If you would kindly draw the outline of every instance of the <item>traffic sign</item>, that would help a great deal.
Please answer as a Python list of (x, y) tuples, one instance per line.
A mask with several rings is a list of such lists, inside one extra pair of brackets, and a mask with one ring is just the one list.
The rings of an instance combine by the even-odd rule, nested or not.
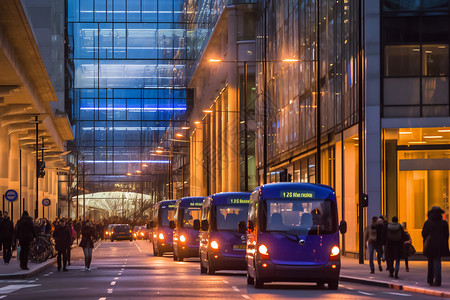
[(44, 198), (42, 201), (42, 205), (45, 206), (50, 206), (51, 202), (51, 200), (47, 198)]
[(5, 199), (10, 202), (13, 202), (17, 200), (18, 198), (18, 194), (15, 190), (11, 189), (10, 189), (5, 192)]

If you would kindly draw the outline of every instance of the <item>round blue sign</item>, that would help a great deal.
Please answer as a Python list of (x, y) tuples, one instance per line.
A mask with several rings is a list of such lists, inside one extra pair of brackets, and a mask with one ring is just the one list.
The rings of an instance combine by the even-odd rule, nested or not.
[(42, 205), (45, 206), (50, 206), (51, 202), (51, 200), (47, 198), (44, 198), (42, 201)]
[(15, 190), (11, 189), (10, 189), (5, 192), (5, 199), (10, 202), (13, 202), (17, 200), (18, 198), (18, 194)]

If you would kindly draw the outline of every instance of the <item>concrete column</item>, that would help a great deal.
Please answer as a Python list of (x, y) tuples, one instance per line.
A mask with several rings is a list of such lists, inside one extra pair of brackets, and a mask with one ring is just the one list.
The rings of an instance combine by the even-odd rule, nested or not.
[(370, 1), (365, 1), (365, 18), (366, 22), (365, 29), (365, 52), (366, 56), (365, 85), (365, 145), (365, 162), (366, 190), (369, 197), (369, 205), (367, 209), (367, 223), (370, 223), (370, 217), (374, 215), (380, 215), (382, 212), (382, 181), (381, 168), (382, 164), (381, 125), (380, 99), (381, 95), (380, 72), (380, 0), (372, 0)]
[[(23, 198), (25, 198), (25, 203), (28, 199), (29, 181), (28, 171), (29, 173), (28, 157), (30, 154), (28, 150), (22, 149), (22, 199), (20, 199), (23, 203)], [(23, 208), (22, 206), (22, 210), (25, 210), (24, 206)]]
[(222, 149), (222, 172), (221, 176), (222, 182), (222, 190), (225, 192), (229, 191), (228, 188), (229, 188), (228, 183), (228, 161), (227, 157), (228, 151), (227, 153), (228, 147), (227, 148), (228, 137), (227, 132), (228, 122), (227, 124), (228, 115), (225, 111), (227, 107), (227, 91), (224, 91), (224, 92), (221, 97), (222, 109), (221, 118), (222, 126), (221, 124)]
[[(227, 71), (228, 93), (228, 118), (229, 122), (227, 135), (228, 141), (227, 139), (228, 171), (228, 191), (240, 191), (239, 182), (240, 175), (239, 154), (239, 134), (238, 130), (239, 126), (239, 114), (235, 112), (239, 110), (238, 85), (237, 65), (229, 63), (227, 65), (228, 73)], [(230, 8), (228, 16), (228, 55), (227, 60), (233, 61), (238, 59), (237, 46), (237, 30), (238, 18), (236, 9)]]
[(31, 151), (27, 153), (26, 161), (27, 159), (28, 170), (27, 174), (28, 180), (28, 195), (26, 198), (25, 204), (25, 208), (28, 212), (30, 215), (34, 217), (35, 201), (35, 196), (36, 190), (35, 192), (36, 168), (36, 161), (35, 157), (32, 153)]
[(190, 196), (206, 196), (206, 188), (203, 183), (203, 129), (199, 126), (194, 133), (191, 138), (191, 148), (190, 152), (191, 156), (190, 165)]
[(221, 175), (222, 149), (221, 145), (223, 142), (221, 131), (222, 106), (220, 99), (220, 95), (219, 98), (216, 103), (215, 108), (216, 106), (215, 119), (215, 131), (214, 133), (216, 137), (215, 149), (216, 155), (216, 190), (218, 192), (223, 192), (222, 185)]
[(217, 192), (216, 185), (216, 150), (215, 152), (216, 147), (215, 116), (216, 112), (214, 107), (213, 111), (210, 115), (209, 126), (210, 152), (210, 180), (211, 194), (215, 193)]
[(9, 182), (9, 148), (10, 140), (8, 132), (6, 125), (5, 127), (0, 127), (0, 195), (4, 195), (4, 194), (8, 188)]
[(13, 134), (8, 138), (10, 138), (9, 161), (9, 167), (8, 171), (9, 177), (8, 175), (9, 181), (9, 188), (13, 188), (18, 190), (19, 186), (19, 150), (18, 139), (17, 134)]

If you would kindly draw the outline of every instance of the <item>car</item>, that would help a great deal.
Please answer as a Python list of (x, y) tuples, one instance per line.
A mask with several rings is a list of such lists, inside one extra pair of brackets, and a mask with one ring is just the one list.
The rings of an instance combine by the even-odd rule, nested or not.
[(111, 233), (115, 225), (119, 225), (117, 224), (109, 224), (106, 231), (105, 232), (105, 239), (109, 239), (111, 237)]
[(133, 231), (133, 238), (136, 240), (147, 240), (149, 237), (149, 233), (147, 228), (145, 227), (147, 226), (134, 226)]
[(133, 241), (132, 231), (129, 225), (127, 224), (116, 224), (113, 228), (111, 232), (110, 239), (112, 243), (115, 240), (128, 240)]

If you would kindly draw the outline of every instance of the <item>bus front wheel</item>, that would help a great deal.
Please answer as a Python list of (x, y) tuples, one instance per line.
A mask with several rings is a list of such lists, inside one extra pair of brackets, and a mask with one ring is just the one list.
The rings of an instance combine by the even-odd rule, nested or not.
[(256, 289), (260, 289), (264, 287), (264, 283), (262, 279), (258, 278), (258, 276), (256, 272), (255, 273), (255, 277), (253, 278), (253, 282), (254, 286)]
[(328, 281), (328, 286), (329, 290), (337, 290), (338, 288), (339, 283), (338, 280), (333, 280), (329, 282)]
[(202, 262), (200, 260), (200, 273), (202, 274), (206, 274), (207, 272), (207, 268), (204, 267)]
[(253, 285), (254, 283), (254, 278), (249, 275), (248, 270), (247, 272), (247, 284), (249, 285)]

